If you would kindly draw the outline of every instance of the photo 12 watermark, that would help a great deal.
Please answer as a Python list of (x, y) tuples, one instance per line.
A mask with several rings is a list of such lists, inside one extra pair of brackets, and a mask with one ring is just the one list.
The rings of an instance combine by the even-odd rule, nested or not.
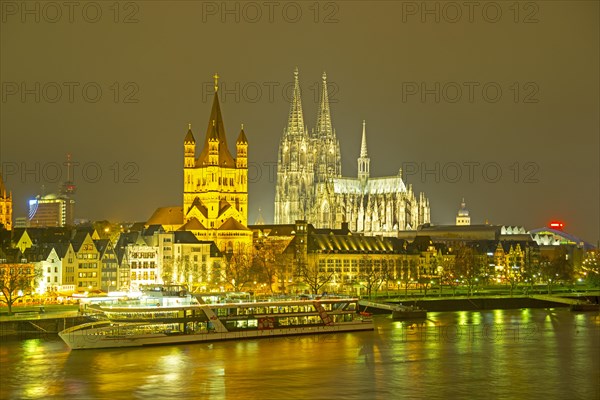
[(340, 3), (331, 1), (226, 1), (201, 1), (201, 22), (240, 23), (250, 24), (257, 23), (298, 23), (302, 21), (308, 21), (318, 24), (330, 24), (339, 22), (340, 14)]
[[(269, 81), (260, 82), (256, 81), (249, 82), (229, 81), (219, 81), (218, 91), (220, 99), (222, 103), (256, 103), (260, 102), (271, 103), (282, 101), (288, 103), (292, 103), (294, 88), (294, 81), (289, 81), (285, 82)], [(322, 91), (323, 81), (315, 81), (308, 86), (304, 86), (308, 91), (302, 90), (302, 84), (300, 88), (303, 95), (303, 99), (312, 98), (315, 104), (318, 104)], [(338, 83), (327, 81), (327, 93), (330, 104), (335, 104), (339, 102), (338, 96), (340, 91)], [(206, 81), (202, 83), (202, 101), (205, 102), (211, 101), (215, 91), (213, 81)], [(304, 93), (310, 93), (310, 97), (305, 97)]]
[(414, 162), (410, 161), (401, 163), (402, 178), (406, 177), (410, 181), (419, 181), (423, 183), (497, 183), (501, 181), (505, 182), (509, 181), (516, 184), (535, 184), (540, 182), (540, 167), (538, 163), (531, 161), (504, 163), (493, 161), (469, 161), (429, 162)]
[(140, 7), (139, 2), (129, 1), (0, 1), (0, 19), (3, 24), (13, 23), (28, 24), (34, 23), (39, 24), (72, 24), (77, 23), (94, 24), (106, 21), (118, 24), (130, 24), (140, 22)]
[(14, 182), (44, 184), (49, 183), (54, 184), (70, 180), (76, 182), (80, 182), (94, 184), (104, 180), (117, 184), (136, 184), (140, 182), (140, 168), (138, 163), (134, 161), (117, 161), (110, 163), (105, 162), (89, 161), (81, 162), (77, 161), (55, 162), (13, 162), (9, 161), (0, 163), (0, 174), (7, 185)]
[(519, 82), (518, 81), (503, 83), (492, 81), (481, 82), (479, 81), (447, 81), (443, 82), (437, 81), (430, 82), (422, 81), (410, 81), (401, 83), (401, 95), (402, 103), (498, 103), (502, 101), (506, 102), (521, 103), (540, 103), (540, 86), (534, 81)]
[(479, 23), (495, 24), (504, 21), (508, 21), (517, 24), (531, 24), (540, 22), (540, 7), (538, 2), (528, 1), (401, 1), (401, 15), (400, 20), (404, 23), (444, 23), (449, 24), (466, 23), (470, 24)]
[(140, 102), (140, 86), (135, 82), (111, 82), (107, 83), (92, 81), (81, 82), (77, 81), (51, 81), (47, 82), (33, 81), (2, 81), (1, 88), (1, 100), (2, 104), (11, 103), (87, 103), (111, 102), (121, 104), (134, 104)]

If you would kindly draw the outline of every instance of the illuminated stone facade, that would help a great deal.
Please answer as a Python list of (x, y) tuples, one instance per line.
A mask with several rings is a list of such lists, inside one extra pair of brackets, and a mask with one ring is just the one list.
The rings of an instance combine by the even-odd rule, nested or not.
[(196, 142), (190, 126), (184, 141), (184, 157), (183, 224), (178, 230), (192, 231), (198, 239), (213, 241), (221, 251), (250, 251), (252, 240), (252, 233), (247, 227), (248, 187), (248, 142), (243, 129), (243, 125), (236, 142), (236, 158), (234, 159), (228, 149), (225, 130), (218, 97), (217, 75), (215, 75), (215, 93), (203, 147), (196, 159)]
[(12, 230), (12, 193), (7, 191), (4, 185), (1, 174), (0, 176), (0, 224), (4, 226), (4, 228), (8, 230)]
[(341, 159), (339, 142), (332, 126), (327, 89), (327, 81), (324, 73), (316, 127), (309, 136), (304, 123), (298, 74), (296, 69), (295, 74), (293, 97), (287, 127), (284, 131), (279, 147), (276, 194), (275, 201), (275, 224), (290, 224), (297, 220), (307, 220), (318, 228), (339, 228), (343, 222), (347, 222), (351, 231), (372, 235), (396, 236), (399, 231), (416, 229), (420, 225), (430, 222), (430, 211), (429, 202), (422, 192), (417, 199), (411, 185), (406, 186), (403, 180), (401, 170), (397, 176), (383, 177), (370, 177), (370, 159), (367, 152), (366, 125), (363, 120), (361, 152), (358, 161), (358, 177), (343, 177), (341, 173)]
[(198, 240), (214, 242), (220, 251), (227, 253), (250, 253), (252, 246), (252, 233), (248, 227), (248, 144), (243, 124), (235, 145), (237, 158), (233, 158), (227, 145), (227, 137), (219, 103), (218, 86), (218, 75), (215, 75), (215, 93), (203, 147), (196, 158), (196, 143), (191, 124), (183, 141), (183, 206), (159, 207), (146, 223), (146, 227), (160, 225), (166, 232), (181, 231), (191, 231)]

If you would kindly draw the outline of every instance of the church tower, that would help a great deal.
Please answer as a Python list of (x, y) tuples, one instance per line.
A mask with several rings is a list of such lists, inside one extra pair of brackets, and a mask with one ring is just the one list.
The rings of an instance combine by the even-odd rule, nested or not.
[(341, 157), (339, 141), (332, 126), (327, 85), (327, 77), (324, 71), (322, 78), (321, 93), (316, 127), (313, 133), (313, 138), (316, 157), (315, 171), (317, 184), (325, 182), (330, 178), (341, 177)]
[(470, 225), (470, 218), (468, 209), (466, 208), (466, 204), (464, 198), (463, 198), (461, 203), (461, 207), (458, 211), (456, 219), (456, 225), (459, 226)]
[(4, 228), (8, 230), (12, 230), (12, 193), (7, 191), (2, 179), (2, 175), (0, 173), (0, 224), (4, 226)]
[(366, 122), (363, 120), (362, 138), (361, 145), (360, 157), (358, 159), (358, 177), (363, 186), (365, 185), (369, 177), (370, 173), (370, 159), (367, 154), (366, 131)]
[(294, 90), (288, 118), (288, 122), (279, 146), (274, 220), (275, 224), (292, 224), (297, 219), (305, 219), (313, 203), (314, 187), (314, 155), (312, 143), (305, 126), (301, 98), (298, 69), (296, 68), (294, 74)]
[(248, 166), (248, 141), (242, 125), (236, 144), (236, 158), (234, 159), (229, 150), (218, 95), (218, 75), (215, 74), (214, 97), (203, 146), (200, 155), (196, 158), (196, 142), (190, 125), (184, 140), (184, 162), (183, 225), (180, 230), (192, 231), (200, 240), (214, 240), (221, 251), (236, 251), (241, 248), (250, 248), (252, 233), (247, 227), (248, 188), (247, 184)]

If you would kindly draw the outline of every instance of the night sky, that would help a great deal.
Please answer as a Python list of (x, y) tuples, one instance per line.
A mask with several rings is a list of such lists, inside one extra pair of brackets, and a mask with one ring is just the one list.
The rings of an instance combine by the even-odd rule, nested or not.
[(76, 218), (145, 221), (158, 206), (182, 205), (183, 140), (190, 122), (198, 143), (204, 140), (212, 98), (212, 75), (220, 74), (221, 105), (231, 152), (242, 122), (249, 141), (250, 223), (254, 222), (261, 207), (266, 222), (272, 222), (278, 144), (288, 117), (290, 87), (295, 66), (299, 68), (306, 125), (312, 129), (316, 123), (318, 88), (323, 70), (328, 75), (333, 125), (341, 144), (343, 175), (356, 176), (363, 118), (366, 122), (372, 176), (396, 175), (401, 167), (417, 193), (423, 190), (430, 199), (433, 224), (452, 224), (463, 196), (475, 223), (522, 225), (528, 230), (544, 226), (554, 219), (563, 220), (567, 231), (595, 244), (600, 237), (599, 192), (599, 3), (594, 1), (476, 2), (248, 2), (142, 1), (115, 3), (111, 1), (81, 2), (71, 8), (60, 3), (1, 1), (1, 63), (0, 162), (5, 182), (14, 195), (14, 217), (25, 216), (27, 200), (40, 192), (57, 192), (60, 181), (66, 179), (65, 154), (71, 152), (75, 161)]

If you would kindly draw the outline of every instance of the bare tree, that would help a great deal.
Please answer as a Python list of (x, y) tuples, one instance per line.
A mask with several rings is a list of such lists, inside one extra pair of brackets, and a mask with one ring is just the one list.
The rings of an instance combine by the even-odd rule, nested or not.
[(571, 281), (574, 272), (573, 265), (568, 258), (568, 253), (566, 248), (562, 246), (558, 246), (554, 251), (554, 255), (552, 260), (545, 263), (545, 268), (543, 268), (542, 273), (547, 282), (548, 294), (551, 294), (553, 285), (560, 281), (564, 280)]
[(296, 261), (298, 263), (297, 268), (297, 273), (299, 277), (310, 289), (312, 294), (318, 294), (321, 288), (330, 282), (335, 275), (335, 271), (327, 271), (326, 267), (324, 268), (318, 266), (316, 260), (306, 261), (299, 257)]
[(254, 280), (255, 276), (250, 252), (246, 251), (245, 246), (238, 246), (226, 256), (227, 261), (226, 261), (224, 270), (226, 282), (232, 285), (233, 291), (239, 291), (246, 285)]
[(470, 297), (473, 293), (473, 289), (477, 281), (477, 277), (479, 273), (479, 264), (476, 252), (472, 247), (465, 245), (460, 245), (457, 250), (454, 266), (455, 273), (457, 277), (467, 288), (467, 293)]
[(508, 265), (504, 267), (505, 269), (505, 278), (509, 285), (510, 290), (509, 293), (512, 298), (515, 287), (523, 280), (521, 271), (521, 267), (518, 265), (514, 265), (512, 266)]
[(173, 260), (169, 258), (170, 259), (163, 259), (161, 274), (161, 279), (162, 277), (163, 282), (168, 284), (173, 282), (174, 264)]
[(363, 284), (366, 289), (368, 298), (371, 299), (373, 291), (377, 291), (384, 281), (385, 281), (387, 273), (387, 263), (385, 268), (381, 263), (381, 260), (376, 260), (380, 262), (374, 262), (371, 255), (365, 254), (361, 259), (359, 263), (359, 281)]
[(285, 258), (282, 253), (285, 247), (285, 243), (278, 241), (264, 241), (255, 245), (253, 257), (254, 270), (255, 270), (259, 280), (267, 284), (271, 293), (274, 293), (273, 285), (277, 279), (285, 281)]
[(460, 282), (456, 274), (455, 263), (455, 256), (449, 254), (440, 256), (439, 261), (441, 269), (440, 274), (440, 287), (445, 285), (450, 287), (452, 291), (452, 295), (455, 296), (457, 287), (458, 287)]
[(415, 262), (413, 258), (407, 259), (405, 258), (402, 262), (402, 281), (405, 287), (405, 298), (408, 297), (408, 289), (409, 283), (413, 282), (416, 275), (416, 269)]
[(7, 304), (9, 314), (12, 314), (12, 306), (17, 300), (31, 294), (34, 290), (34, 286), (36, 277), (36, 273), (33, 264), (0, 264), (0, 289), (2, 293), (2, 297), (1, 301)]
[(176, 270), (177, 274), (177, 283), (183, 284), (187, 286), (188, 290), (193, 291), (200, 278), (200, 272), (197, 263), (192, 263), (189, 255), (177, 256), (175, 264), (177, 266)]

